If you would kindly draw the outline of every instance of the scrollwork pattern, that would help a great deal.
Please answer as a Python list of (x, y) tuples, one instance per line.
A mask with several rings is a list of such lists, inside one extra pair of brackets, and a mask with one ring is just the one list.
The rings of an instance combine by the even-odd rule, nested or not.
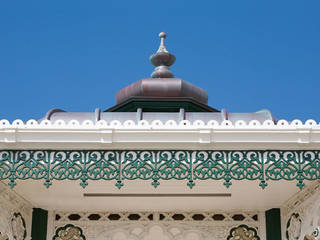
[(287, 223), (286, 230), (286, 236), (287, 240), (297, 240), (300, 238), (301, 234), (301, 229), (302, 221), (299, 215), (299, 213), (293, 213), (289, 219)]
[(11, 151), (1, 151), (0, 154), (0, 180), (4, 179), (8, 179), (10, 177), (10, 173), (12, 168), (12, 163), (13, 155), (12, 157), (13, 152)]
[(222, 180), (227, 188), (235, 180), (246, 180), (259, 181), (262, 188), (266, 187), (268, 181), (285, 180), (289, 181), (296, 180), (298, 188), (303, 188), (305, 180), (315, 180), (320, 179), (320, 151), (316, 150), (240, 150), (117, 150), (22, 150), (2, 150), (0, 154), (0, 180), (9, 180), (9, 186), (14, 187), (17, 179), (21, 180), (32, 179), (37, 180), (41, 179), (45, 180), (45, 186), (49, 187), (54, 180), (79, 180), (82, 187), (86, 187), (89, 180), (114, 180), (118, 188), (123, 187), (123, 182), (138, 179), (151, 181), (153, 186), (157, 187), (161, 180), (185, 180), (190, 188), (194, 186), (196, 180)]
[(241, 225), (239, 226), (234, 228), (230, 230), (230, 233), (228, 237), (227, 236), (227, 240), (260, 240), (260, 238), (257, 234), (257, 233), (256, 229), (249, 227), (246, 225)]
[(86, 240), (86, 239), (81, 228), (73, 225), (72, 224), (68, 224), (63, 227), (58, 228), (54, 237), (53, 236), (53, 240)]
[(26, 229), (26, 224), (24, 219), (21, 214), (22, 213), (14, 213), (12, 218), (11, 221), (13, 237), (16, 240), (22, 240), (26, 239), (27, 234)]

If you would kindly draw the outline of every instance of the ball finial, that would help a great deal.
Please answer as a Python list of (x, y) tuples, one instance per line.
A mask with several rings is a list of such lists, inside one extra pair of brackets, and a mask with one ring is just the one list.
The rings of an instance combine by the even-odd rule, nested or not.
[(166, 36), (167, 36), (165, 32), (161, 32), (160, 34), (159, 32), (159, 37), (162, 38), (166, 38)]
[(156, 67), (152, 74), (151, 75), (152, 78), (174, 78), (174, 74), (170, 71), (169, 66), (171, 66), (175, 61), (175, 56), (167, 51), (165, 44), (166, 33), (162, 31), (159, 35), (160, 41), (160, 45), (158, 51), (150, 57), (150, 60), (152, 64)]

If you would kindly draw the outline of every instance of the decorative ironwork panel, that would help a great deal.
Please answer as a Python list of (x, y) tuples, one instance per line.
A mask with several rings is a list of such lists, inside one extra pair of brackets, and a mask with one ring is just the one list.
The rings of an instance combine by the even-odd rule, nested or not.
[(230, 234), (227, 239), (228, 240), (260, 240), (260, 238), (257, 234), (257, 233), (256, 229), (250, 227), (246, 225), (241, 225), (239, 226), (234, 228), (230, 230)]
[(195, 185), (195, 181), (208, 180), (222, 180), (227, 188), (231, 185), (233, 180), (246, 180), (259, 181), (259, 185), (264, 189), (267, 185), (267, 181), (285, 180), (289, 181), (296, 180), (298, 188), (303, 188), (305, 180), (315, 180), (320, 179), (320, 150), (290, 150), (286, 151), (278, 150), (164, 150), (67, 150), (2, 150), (0, 154), (0, 180), (9, 180), (9, 186), (14, 187), (17, 179), (23, 180), (30, 179), (37, 180), (41, 179), (45, 180), (45, 186), (49, 187), (54, 180), (79, 180), (82, 187), (86, 187), (89, 180), (114, 180), (117, 187), (121, 188), (126, 180), (134, 180), (138, 179), (150, 181), (154, 187), (158, 186), (161, 180), (185, 180), (190, 188)]
[(297, 194), (291, 198), (282, 206), (281, 211), (281, 220), (284, 224), (283, 235), (283, 239), (288, 240), (294, 239), (315, 240), (320, 240), (320, 205), (319, 207), (320, 197), (319, 193), (320, 187), (320, 180), (317, 180), (310, 184)]
[[(99, 211), (53, 211), (47, 223), (51, 224), (49, 236), (56, 236), (63, 233), (67, 236), (66, 231), (61, 231), (66, 225), (71, 224), (80, 228), (83, 230), (83, 234), (86, 238), (91, 240), (112, 239), (163, 239), (180, 240), (184, 239), (205, 240), (211, 239), (220, 240), (226, 240), (230, 233), (234, 240), (259, 240), (258, 236), (264, 236), (264, 213), (258, 210), (244, 211), (246, 210), (229, 211), (214, 210), (210, 211), (192, 211), (188, 212), (178, 211), (132, 211), (113, 211), (109, 212)], [(159, 229), (153, 234), (154, 228)], [(58, 238), (52, 238), (56, 240), (62, 240)]]
[(286, 237), (288, 240), (293, 239), (299, 239), (301, 235), (302, 221), (299, 215), (299, 213), (293, 213), (289, 219), (286, 226)]
[(64, 226), (57, 229), (56, 232), (55, 237), (54, 235), (53, 240), (70, 240), (74, 239), (79, 240), (86, 240), (86, 239), (81, 228), (77, 226), (75, 226), (71, 224), (68, 224)]
[(31, 231), (32, 215), (33, 207), (30, 203), (10, 189), (10, 188), (3, 183), (0, 182), (0, 240), (27, 240), (31, 239)]
[(12, 218), (11, 221), (13, 237), (16, 240), (25, 240), (27, 235), (26, 226), (25, 220), (24, 219), (21, 214), (22, 213), (14, 213)]

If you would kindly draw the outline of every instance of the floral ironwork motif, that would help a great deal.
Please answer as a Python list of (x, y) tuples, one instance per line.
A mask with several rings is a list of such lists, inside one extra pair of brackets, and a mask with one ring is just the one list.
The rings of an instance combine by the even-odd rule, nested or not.
[(191, 188), (195, 185), (195, 180), (222, 180), (227, 188), (232, 184), (232, 180), (249, 180), (260, 181), (260, 187), (265, 188), (270, 180), (276, 181), (280, 180), (297, 181), (298, 188), (303, 188), (305, 180), (315, 180), (320, 179), (320, 150), (290, 150), (286, 151), (274, 150), (220, 150), (105, 150), (64, 150), (2, 150), (0, 154), (0, 180), (9, 180), (9, 186), (14, 187), (17, 179), (21, 180), (30, 179), (38, 180), (43, 178), (45, 187), (51, 186), (53, 180), (79, 180), (82, 187), (86, 187), (89, 180), (112, 180), (116, 181), (115, 185), (119, 188), (123, 186), (125, 180), (133, 180), (138, 179), (151, 181), (153, 186), (157, 187), (161, 180), (167, 180), (174, 179), (187, 181), (187, 185)]
[(302, 222), (300, 218), (299, 213), (293, 213), (289, 219), (287, 223), (286, 230), (286, 238), (289, 240), (297, 240), (300, 238), (301, 232), (301, 228)]
[(85, 236), (84, 236), (81, 228), (73, 225), (72, 224), (68, 224), (63, 227), (58, 228), (54, 237), (53, 236), (53, 240), (86, 240)]
[(230, 233), (227, 239), (228, 240), (260, 240), (260, 238), (257, 234), (257, 231), (253, 228), (251, 228), (246, 225), (240, 225), (240, 226), (233, 228), (230, 231)]
[(27, 235), (26, 228), (26, 224), (24, 219), (20, 213), (14, 213), (12, 218), (11, 220), (11, 224), (12, 228), (13, 238), (16, 240), (23, 240), (25, 239)]

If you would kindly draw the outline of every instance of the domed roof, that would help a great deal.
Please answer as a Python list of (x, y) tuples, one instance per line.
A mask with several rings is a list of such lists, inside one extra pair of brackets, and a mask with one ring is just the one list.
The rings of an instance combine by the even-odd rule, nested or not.
[(102, 112), (99, 108), (92, 112), (66, 112), (60, 109), (53, 109), (48, 112), (44, 118), (52, 121), (63, 120), (67, 122), (71, 120), (77, 120), (80, 122), (87, 120), (97, 121), (102, 120), (109, 122), (113, 120), (118, 120), (122, 122), (129, 120), (137, 121), (144, 120), (150, 121), (157, 120), (165, 121), (172, 120), (178, 121), (183, 120), (188, 120), (192, 122), (196, 120), (201, 120), (205, 122), (212, 120), (220, 122), (227, 120), (234, 122), (238, 120), (243, 120), (247, 122), (253, 120), (257, 120), (262, 123), (266, 120), (271, 120), (276, 121), (269, 110), (264, 110), (252, 113), (229, 113), (224, 109), (220, 111), (207, 105), (208, 103), (208, 95), (206, 91), (180, 78), (175, 78), (169, 67), (174, 64), (176, 59), (174, 55), (168, 52), (165, 45), (166, 34), (162, 32), (159, 36), (161, 40), (158, 51), (150, 56), (151, 63), (155, 66), (155, 70), (151, 73), (151, 78), (144, 78), (118, 91), (116, 95), (116, 105)]
[[(177, 112), (182, 107), (186, 107), (188, 104), (186, 111), (207, 112), (217, 112), (217, 110), (208, 106), (208, 95), (206, 91), (194, 85), (179, 78), (175, 78), (169, 67), (169, 66), (173, 65), (176, 59), (174, 55), (167, 51), (164, 40), (167, 36), (163, 31), (159, 35), (161, 42), (158, 51), (150, 56), (150, 61), (155, 67), (155, 68), (151, 75), (151, 78), (144, 78), (118, 91), (116, 97), (117, 105), (105, 111), (134, 111), (141, 106), (144, 110), (157, 112), (162, 111)], [(145, 102), (153, 103), (151, 108), (150, 105), (146, 108)]]

